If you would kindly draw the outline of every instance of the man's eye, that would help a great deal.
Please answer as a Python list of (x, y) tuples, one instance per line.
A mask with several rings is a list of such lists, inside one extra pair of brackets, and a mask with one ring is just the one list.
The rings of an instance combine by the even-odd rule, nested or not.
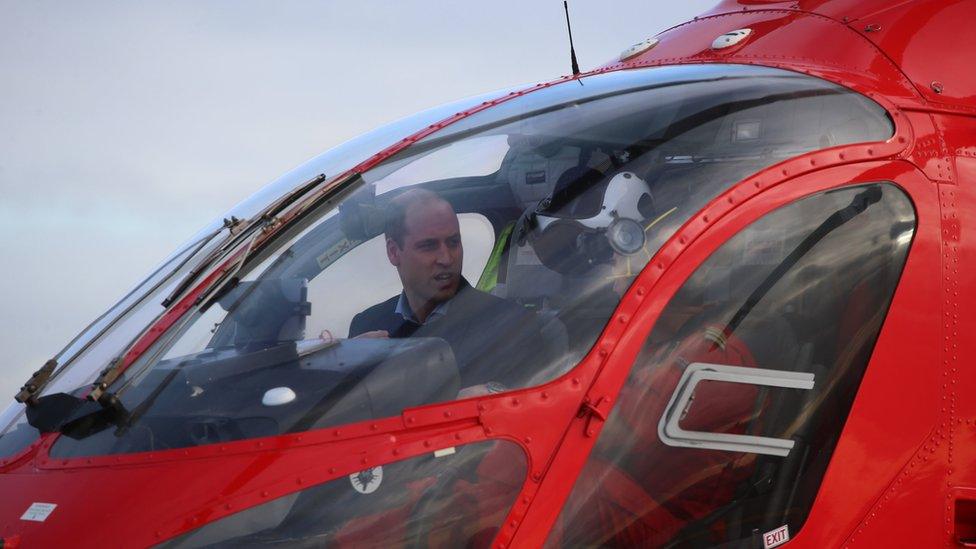
[(421, 250), (427, 251), (435, 249), (436, 245), (435, 243), (431, 242), (420, 242), (422, 243), (418, 243), (417, 248)]

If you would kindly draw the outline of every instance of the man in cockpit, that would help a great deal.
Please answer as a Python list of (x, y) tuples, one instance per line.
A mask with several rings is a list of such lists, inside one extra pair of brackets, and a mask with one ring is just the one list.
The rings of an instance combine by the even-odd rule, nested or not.
[(435, 193), (424, 189), (411, 189), (393, 199), (388, 208), (385, 231), (387, 258), (396, 269), (403, 285), (402, 293), (356, 314), (351, 323), (348, 337), (438, 337), (447, 341), (455, 355), (461, 377), (462, 397), (499, 391), (520, 384), (534, 360), (540, 360), (528, 350), (538, 348), (541, 337), (540, 325), (533, 314), (518, 305), (475, 289), (462, 276), (463, 250), (458, 219), (452, 205)]

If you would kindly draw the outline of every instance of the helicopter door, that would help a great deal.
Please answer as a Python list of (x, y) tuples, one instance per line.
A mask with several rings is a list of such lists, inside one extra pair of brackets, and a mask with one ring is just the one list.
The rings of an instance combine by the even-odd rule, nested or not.
[(913, 206), (904, 192), (891, 183), (870, 183), (819, 192), (776, 209), (746, 227), (711, 254), (670, 298), (639, 352), (614, 407), (548, 538), (549, 547), (757, 545), (769, 533), (768, 547), (795, 535), (806, 519), (852, 403), (903, 269), (917, 222)]

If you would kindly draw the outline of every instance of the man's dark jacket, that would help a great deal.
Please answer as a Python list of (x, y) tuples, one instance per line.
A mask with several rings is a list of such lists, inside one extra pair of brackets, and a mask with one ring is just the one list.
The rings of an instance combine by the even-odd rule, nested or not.
[(532, 372), (546, 366), (538, 362), (546, 360), (543, 352), (536, 352), (543, 347), (540, 325), (534, 314), (516, 304), (475, 289), (462, 279), (458, 292), (450, 301), (445, 314), (420, 325), (405, 319), (395, 311), (399, 295), (371, 307), (355, 316), (350, 325), (349, 338), (369, 331), (386, 330), (392, 338), (415, 337), (436, 337), (444, 339), (452, 348), (460, 372), (462, 388), (491, 381), (499, 382), (508, 387), (522, 386)]

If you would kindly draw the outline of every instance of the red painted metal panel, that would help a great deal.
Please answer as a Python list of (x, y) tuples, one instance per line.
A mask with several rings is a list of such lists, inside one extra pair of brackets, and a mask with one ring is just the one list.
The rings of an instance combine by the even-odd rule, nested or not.
[[(659, 34), (660, 43), (650, 50), (623, 63), (610, 63), (607, 68), (691, 62), (712, 62), (758, 64), (786, 68), (823, 77), (865, 93), (883, 95), (896, 102), (914, 102), (919, 97), (911, 83), (891, 60), (869, 41), (849, 26), (822, 16), (797, 11), (769, 9), (742, 11), (699, 18)], [(711, 50), (713, 39), (727, 32), (748, 27), (754, 32), (740, 44), (727, 49)]]
[[(943, 328), (945, 332), (944, 361), (948, 369), (946, 379), (951, 389), (949, 406), (952, 413), (952, 429), (949, 440), (947, 483), (956, 489), (955, 494), (965, 493), (971, 502), (976, 486), (976, 408), (976, 401), (971, 396), (976, 390), (976, 371), (972, 369), (973, 358), (976, 354), (976, 338), (972, 337), (976, 324), (972, 298), (976, 289), (976, 274), (970, 266), (976, 264), (976, 248), (973, 243), (973, 229), (976, 225), (976, 157), (973, 146), (976, 142), (976, 118), (942, 116), (937, 119), (938, 126), (945, 129), (947, 145), (954, 155), (957, 184), (951, 187), (945, 185), (940, 194), (943, 211), (943, 224), (946, 231), (943, 257), (944, 301)], [(951, 498), (945, 510), (946, 535), (953, 543), (957, 535), (966, 533), (965, 526), (976, 526), (968, 517), (960, 517), (959, 530), (955, 513), (955, 500)]]
[[(926, 101), (936, 104), (961, 108), (975, 113), (973, 102), (976, 97), (976, 74), (972, 69), (972, 57), (976, 44), (976, 36), (972, 32), (972, 23), (976, 17), (976, 3), (952, 0), (935, 2), (912, 2), (875, 14), (858, 25), (858, 30), (875, 43), (907, 74)], [(866, 32), (872, 25), (878, 29), (872, 32)]]
[[(794, 1), (730, 0), (721, 3), (707, 13), (711, 15), (743, 14), (772, 9), (816, 14), (836, 21), (874, 43), (884, 55), (896, 64), (912, 83), (924, 100), (935, 105), (972, 112), (976, 109), (976, 74), (972, 70), (972, 53), (976, 47), (976, 36), (971, 31), (972, 23), (976, 16), (976, 3), (958, 0), (898, 1), (874, 0), (804, 0)], [(806, 51), (820, 50), (810, 43)], [(810, 35), (805, 38), (815, 40), (820, 37)], [(818, 41), (817, 46), (828, 40)]]

